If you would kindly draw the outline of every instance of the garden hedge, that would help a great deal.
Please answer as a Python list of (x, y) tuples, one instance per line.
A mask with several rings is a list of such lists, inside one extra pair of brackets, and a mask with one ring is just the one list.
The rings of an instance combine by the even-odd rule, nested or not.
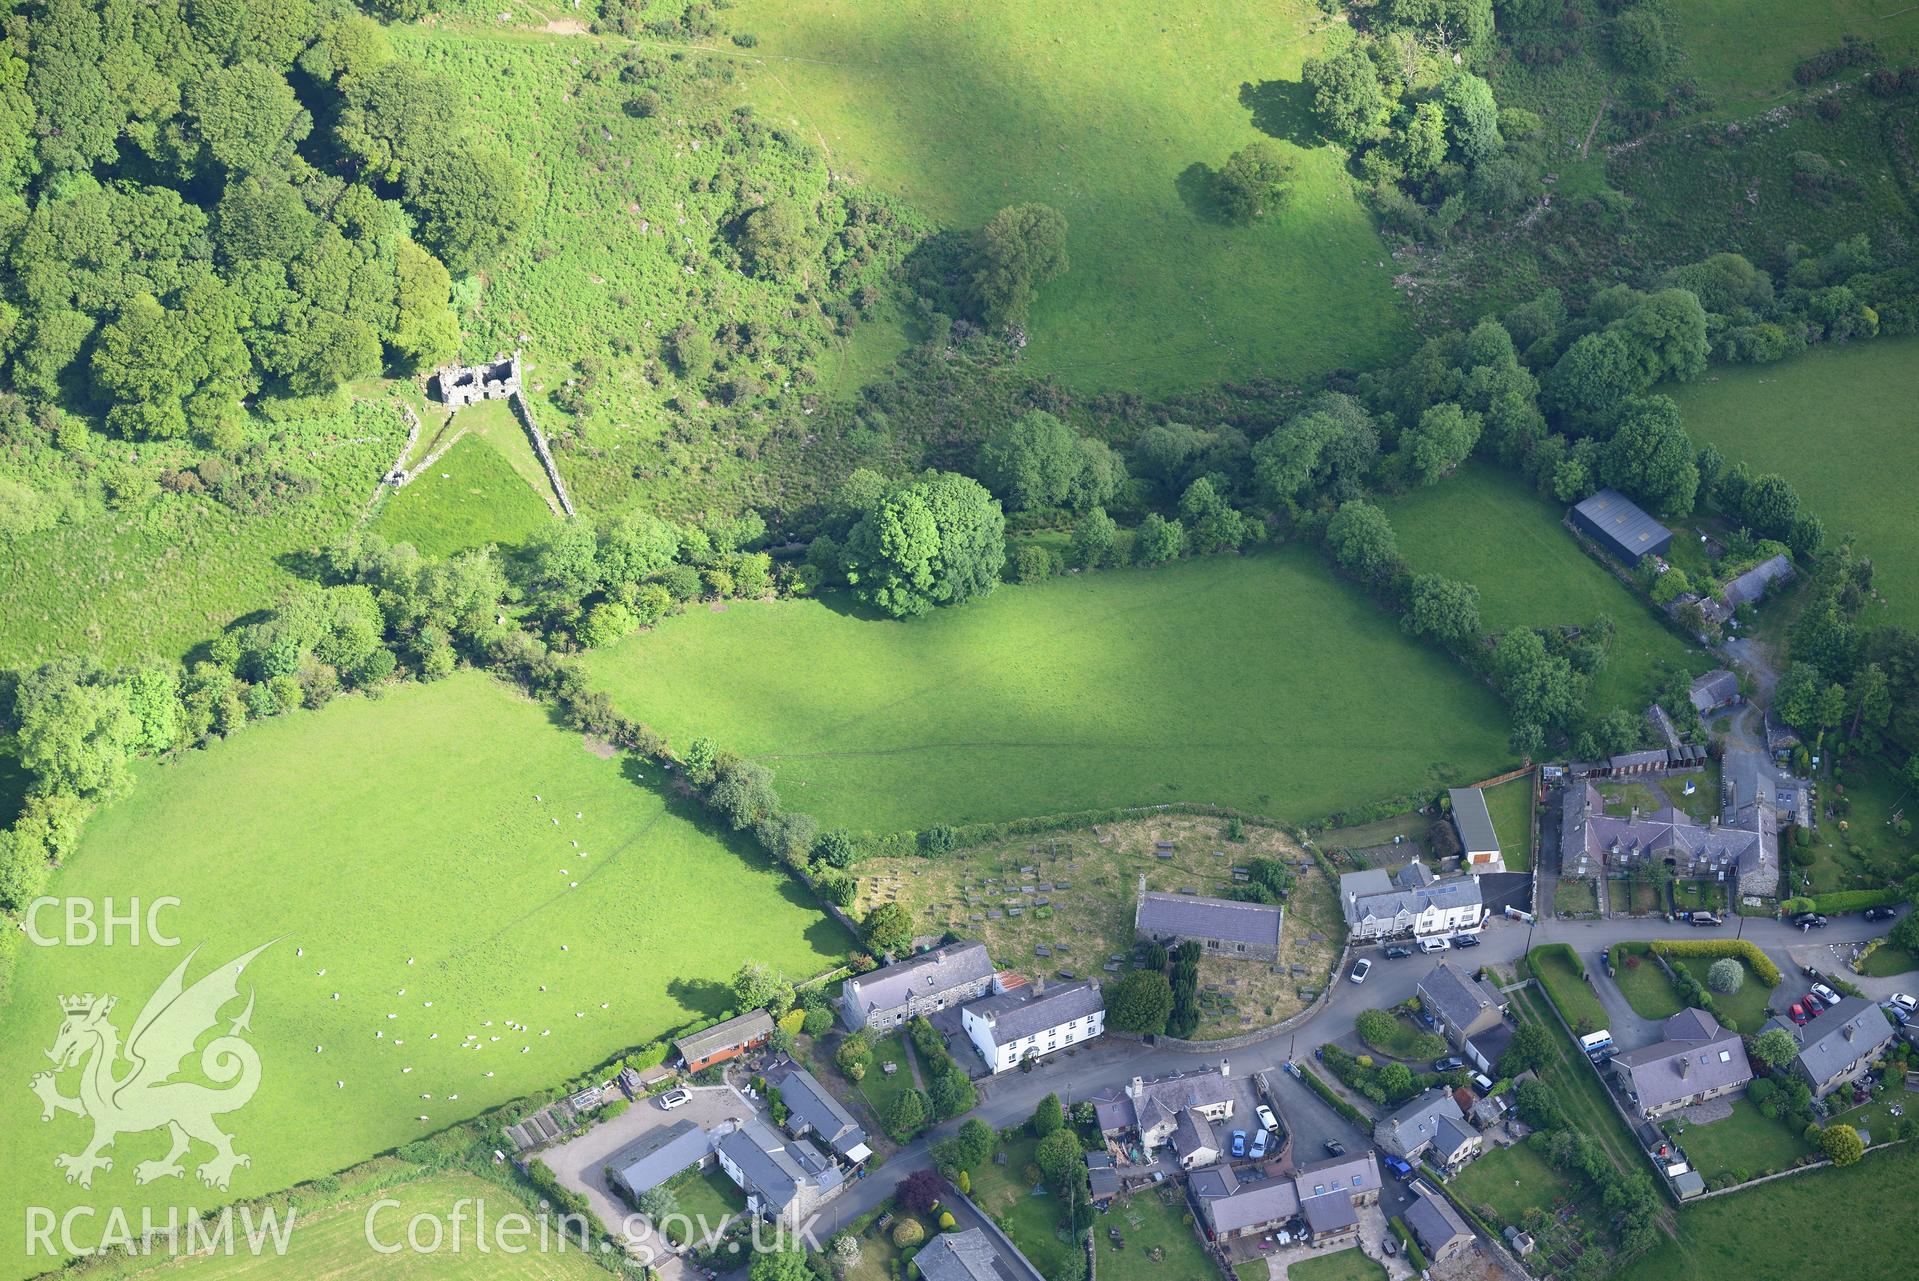
[(1373, 1121), (1340, 1095), (1310, 1067), (1301, 1064), (1301, 1075), (1306, 1084), (1340, 1115), (1354, 1125), (1370, 1133)]
[(1818, 913), (1833, 915), (1882, 906), (1894, 906), (1904, 901), (1906, 896), (1902, 890), (1895, 888), (1886, 889), (1835, 891), (1813, 897), (1811, 910)]
[(1756, 944), (1740, 939), (1688, 939), (1684, 940), (1659, 940), (1652, 942), (1651, 949), (1663, 958), (1702, 957), (1735, 957), (1744, 960), (1758, 978), (1770, 988), (1778, 985), (1782, 976), (1778, 968)]

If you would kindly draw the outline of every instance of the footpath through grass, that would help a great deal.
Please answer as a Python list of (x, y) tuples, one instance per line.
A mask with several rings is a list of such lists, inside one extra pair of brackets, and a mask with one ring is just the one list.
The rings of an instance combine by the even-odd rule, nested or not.
[[(1022, 363), (1077, 386), (1161, 393), (1252, 374), (1298, 378), (1338, 367), (1364, 368), (1389, 358), (1407, 338), (1388, 257), (1334, 150), (1314, 138), (1299, 80), (1301, 61), (1321, 49), (1324, 20), (1310, 0), (1250, 6), (1225, 0), (1193, 0), (1171, 7), (1131, 0), (976, 0), (960, 10), (938, 0), (742, 0), (729, 16), (729, 28), (756, 36), (746, 94), (773, 120), (825, 148), (834, 170), (904, 196), (947, 227), (970, 231), (1006, 205), (1037, 200), (1057, 208), (1067, 220), (1070, 270), (1041, 293)], [(1292, 200), (1284, 211), (1259, 226), (1225, 226), (1211, 214), (1199, 169), (1263, 137), (1294, 167)]]
[(844, 598), (730, 605), (722, 612), (695, 611), (586, 659), (590, 673), (628, 714), (648, 721), (680, 745), (700, 733), (774, 768), (783, 800), (833, 826), (886, 830), (1171, 801), (1212, 802), (1303, 822), (1343, 806), (1496, 772), (1506, 760), (1504, 708), (1440, 654), (1406, 639), (1372, 604), (1335, 581), (1307, 548), (1289, 547), (1256, 555), (1213, 557), (1147, 571), (1114, 571), (1001, 589), (991, 599), (904, 622), (859, 617)]
[(1581, 548), (1562, 524), (1565, 506), (1538, 498), (1514, 473), (1488, 463), (1471, 463), (1451, 478), (1393, 503), (1388, 509), (1401, 547), (1416, 571), (1436, 572), (1474, 584), (1479, 589), (1482, 628), (1495, 632), (1518, 626), (1589, 626), (1602, 616), (1611, 619), (1617, 629), (1604, 666), (1594, 680), (1589, 701), (1595, 712), (1623, 706), (1637, 713), (1648, 702), (1662, 667), (1685, 667), (1696, 674), (1712, 665), (1706, 657), (1666, 628), (1647, 605)]
[(1679, 401), (1686, 429), (1697, 445), (1714, 444), (1731, 460), (1745, 462), (1757, 473), (1776, 472), (1792, 482), (1810, 509), (1824, 520), (1830, 541), (1856, 533), (1861, 551), (1874, 559), (1876, 585), (1886, 605), (1869, 605), (1863, 619), (1919, 628), (1919, 520), (1914, 519), (1910, 478), (1919, 473), (1919, 433), (1913, 430), (1914, 405), (1919, 403), (1919, 338), (1907, 337), (1816, 350), (1785, 362), (1764, 366), (1716, 367), (1697, 383), (1660, 388)]
[[(252, 1164), (235, 1172), (229, 1196), (257, 1196), (337, 1169), (583, 1071), (698, 1015), (716, 1015), (732, 1005), (725, 981), (748, 958), (805, 977), (842, 957), (849, 942), (795, 882), (630, 775), (625, 762), (596, 755), (534, 705), (481, 673), (463, 673), (430, 686), (401, 686), (377, 701), (346, 697), (319, 711), (265, 722), (167, 767), (141, 767), (135, 792), (101, 811), (47, 892), (97, 903), (180, 899), (162, 921), (183, 946), (23, 947), (15, 959), (8, 1004), (0, 1012), (0, 1076), (20, 1083), (0, 1099), (0, 1120), (15, 1158), (0, 1169), (0, 1205), (213, 1206), (223, 1200), (188, 1177), (136, 1186), (134, 1165), (165, 1154), (165, 1134), (122, 1134), (90, 1192), (64, 1182), (52, 1158), (84, 1147), (90, 1127), (70, 1114), (44, 1125), (28, 1083), (60, 1030), (62, 993), (112, 993), (123, 1039), (143, 1002), (195, 947), (189, 981), (270, 940), (242, 980), (254, 997), (250, 1034), (263, 1066), (257, 1095), (224, 1123)], [(0, 1224), (0, 1258), (25, 1266), (22, 1217)]]

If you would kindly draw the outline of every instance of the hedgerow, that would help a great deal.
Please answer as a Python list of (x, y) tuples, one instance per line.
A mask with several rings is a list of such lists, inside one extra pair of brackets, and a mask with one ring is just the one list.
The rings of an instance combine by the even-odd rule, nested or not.
[(1652, 951), (1662, 957), (1733, 957), (1743, 960), (1769, 989), (1781, 981), (1782, 975), (1775, 963), (1754, 943), (1740, 939), (1685, 939), (1681, 940), (1655, 940), (1649, 945)]

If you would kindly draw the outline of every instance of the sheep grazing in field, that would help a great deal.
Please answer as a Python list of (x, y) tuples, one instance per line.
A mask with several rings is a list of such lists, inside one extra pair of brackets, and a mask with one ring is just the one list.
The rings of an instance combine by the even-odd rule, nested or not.
[(483, 1074), (487, 1078), (491, 1078), (494, 1076), (494, 1072), (488, 1071)]
[(544, 984), (539, 984), (539, 991), (544, 992), (547, 990), (547, 986)]
[(576, 812), (576, 820), (583, 819), (583, 812)]
[(429, 1034), (429, 1040), (435, 1040), (438, 1036), (438, 1032), (433, 1032)]
[(394, 1044), (396, 1048), (404, 1045), (404, 1039), (396, 1039)]
[(397, 1014), (389, 1011), (386, 1015), (387, 1020), (392, 1020), (397, 1018)]
[(336, 1080), (336, 1088), (343, 1089), (345, 1084), (343, 1080)]
[(604, 1010), (609, 1008), (610, 1002), (602, 1002), (599, 1007)]
[(427, 1008), (431, 1008), (434, 1002), (430, 1000), (424, 1000), (423, 1003), (423, 1007)]
[(396, 992), (396, 996), (403, 997), (406, 993), (406, 988), (401, 988)]
[(296, 958), (303, 957), (303, 948), (296, 947)]
[(459, 1095), (456, 1093), (449, 1095), (449, 1101), (456, 1101), (459, 1099)]
[(425, 1114), (420, 1114), (417, 1119), (422, 1122), (426, 1122), (430, 1118)]
[(331, 994), (331, 1000), (337, 1001), (340, 999), (340, 995), (337, 991)]
[(570, 950), (568, 945), (562, 944), (560, 948), (561, 952), (566, 952)]
[(321, 968), (316, 972), (316, 976), (320, 977), (324, 977), (327, 972), (325, 968)]
[(377, 1040), (383, 1038), (384, 1033), (380, 1030), (376, 1030), (375, 1036)]
[(409, 956), (406, 961), (406, 965), (410, 966), (414, 965), (415, 961), (414, 957)]
[(315, 1045), (315, 1050), (316, 1054), (323, 1051), (323, 1046), (319, 1045)]
[(402, 1068), (403, 1074), (409, 1074), (413, 1070), (411, 1066), (407, 1066)]

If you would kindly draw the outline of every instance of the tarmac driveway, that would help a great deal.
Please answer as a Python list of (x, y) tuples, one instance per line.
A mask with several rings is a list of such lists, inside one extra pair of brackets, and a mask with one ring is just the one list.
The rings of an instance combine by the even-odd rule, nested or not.
[(617, 1164), (620, 1151), (637, 1145), (655, 1130), (688, 1119), (709, 1132), (728, 1120), (743, 1121), (755, 1115), (755, 1107), (732, 1086), (690, 1087), (692, 1100), (672, 1111), (661, 1110), (656, 1098), (638, 1098), (623, 1114), (562, 1145), (536, 1154), (550, 1167), (562, 1185), (584, 1194), (592, 1209), (616, 1236), (626, 1241), (633, 1257), (653, 1261), (663, 1279), (684, 1276), (679, 1260), (671, 1257), (671, 1247), (608, 1186), (604, 1167)]

